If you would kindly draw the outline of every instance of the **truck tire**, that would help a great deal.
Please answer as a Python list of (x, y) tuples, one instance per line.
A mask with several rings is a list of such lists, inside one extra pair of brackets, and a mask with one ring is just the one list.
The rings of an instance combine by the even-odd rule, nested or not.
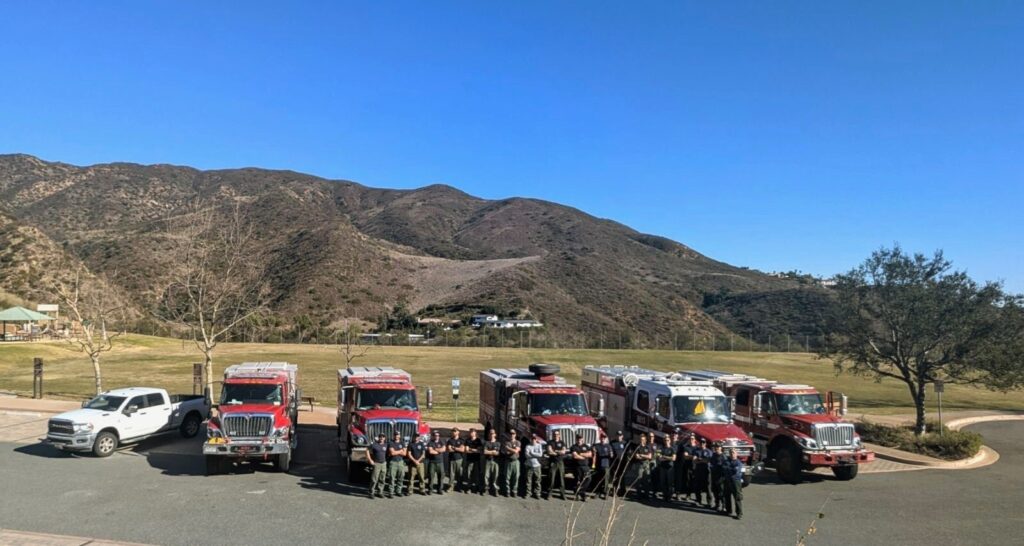
[(290, 462), (291, 454), (292, 453), (288, 452), (277, 455), (274, 461), (275, 468), (281, 472), (288, 472), (290, 468)]
[(183, 438), (192, 438), (197, 435), (201, 427), (202, 419), (198, 413), (193, 412), (188, 414), (182, 422), (179, 428), (179, 432)]
[(205, 455), (206, 475), (210, 476), (216, 475), (221, 473), (223, 469), (223, 461), (221, 457), (213, 455)]
[(836, 478), (841, 481), (848, 481), (853, 479), (858, 475), (859, 465), (855, 464), (854, 465), (838, 466), (832, 467), (832, 471)]
[(93, 447), (93, 452), (95, 456), (102, 458), (108, 457), (114, 453), (118, 447), (119, 441), (117, 435), (109, 431), (101, 431), (96, 438)]
[(775, 466), (778, 476), (785, 482), (791, 484), (799, 484), (802, 480), (802, 473), (800, 455), (800, 450), (795, 446), (783, 446), (777, 453), (775, 459)]
[(752, 476), (746, 474), (743, 478), (742, 483), (742, 487), (746, 487), (750, 485), (752, 480)]
[(535, 375), (555, 375), (560, 373), (560, 366), (556, 364), (535, 363), (528, 366), (528, 370)]

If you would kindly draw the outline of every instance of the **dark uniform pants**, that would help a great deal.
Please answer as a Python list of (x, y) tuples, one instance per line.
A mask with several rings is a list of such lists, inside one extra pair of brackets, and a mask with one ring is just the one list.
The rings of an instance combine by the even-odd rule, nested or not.
[(643, 496), (649, 496), (653, 495), (653, 482), (652, 484), (654, 464), (650, 461), (642, 461), (637, 464), (636, 490)]
[(448, 490), (452, 492), (458, 484), (460, 491), (463, 490), (464, 485), (462, 485), (464, 480), (464, 459), (450, 459), (450, 466), (449, 485)]
[(692, 473), (692, 461), (684, 460), (681, 462), (677, 462), (674, 466), (674, 470), (675, 478), (674, 482), (675, 494), (680, 496), (689, 494), (693, 492), (691, 483)]
[(596, 471), (597, 476), (595, 480), (594, 492), (597, 494), (606, 495), (611, 494), (613, 488), (615, 484), (615, 479), (613, 467), (599, 467)]
[(659, 478), (659, 488), (661, 492), (663, 500), (669, 500), (671, 495), (673, 476), (673, 470), (676, 465), (670, 464), (667, 465), (663, 464), (659, 464), (658, 474)]
[(491, 459), (484, 462), (484, 470), (482, 486), (479, 493), (483, 494), (492, 491), (497, 492), (498, 488), (497, 484), (499, 475), (499, 463), (495, 460)]
[(520, 472), (520, 461), (517, 459), (510, 459), (505, 462), (505, 493), (510, 496), (518, 496), (519, 492)]
[(565, 499), (565, 473), (564, 460), (560, 459), (552, 461), (550, 465), (550, 477), (548, 491), (548, 495), (552, 494), (555, 486), (556, 478), (558, 481), (562, 499)]
[(482, 491), (481, 482), (482, 478), (481, 469), (481, 464), (479, 460), (466, 459), (464, 463), (464, 470), (463, 479), (466, 485), (463, 491)]
[(735, 503), (735, 515), (739, 517), (743, 516), (742, 503), (742, 480), (738, 480), (730, 478), (724, 478), (723, 481), (725, 497), (725, 504), (724, 508), (727, 515), (733, 511), (733, 503)]
[(395, 461), (389, 461), (387, 467), (388, 490), (389, 494), (394, 495), (401, 494), (403, 489), (402, 485), (402, 481), (404, 477), (404, 470), (406, 466), (405, 462), (402, 460), (397, 460)]
[(711, 493), (713, 497), (715, 506), (717, 508), (721, 506), (723, 494), (722, 487), (723, 488), (721, 470), (710, 470), (710, 485)]
[(691, 484), (691, 490), (696, 494), (695, 502), (700, 503), (705, 499), (709, 504), (711, 499), (711, 494), (709, 490), (709, 468), (707, 464), (696, 464), (693, 470)]
[(372, 463), (372, 467), (370, 493), (372, 495), (383, 495), (385, 489), (386, 481), (387, 463)]
[(525, 477), (525, 494), (527, 497), (532, 496), (539, 496), (542, 488), (542, 467), (539, 465), (535, 467), (527, 466)]
[(440, 461), (428, 461), (427, 466), (428, 494), (434, 489), (438, 494), (443, 492), (444, 483), (443, 463)]
[(592, 470), (588, 467), (576, 467), (574, 470), (574, 474), (576, 482), (575, 493), (576, 497), (585, 499), (591, 480)]

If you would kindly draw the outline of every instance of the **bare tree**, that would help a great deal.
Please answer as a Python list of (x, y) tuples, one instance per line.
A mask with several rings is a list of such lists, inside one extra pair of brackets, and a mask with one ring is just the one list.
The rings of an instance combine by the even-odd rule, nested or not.
[(73, 332), (67, 339), (68, 343), (89, 357), (93, 368), (96, 394), (103, 392), (101, 367), (100, 362), (102, 353), (110, 351), (114, 344), (113, 340), (124, 332), (117, 328), (119, 322), (123, 326), (126, 307), (124, 303), (107, 283), (101, 279), (88, 276), (81, 264), (75, 266), (72, 274), (68, 277), (54, 279), (51, 289), (58, 298), (59, 303), (74, 322), (80, 325), (80, 333)]
[(167, 222), (165, 235), (171, 243), (165, 282), (159, 294), (160, 299), (156, 313), (160, 319), (186, 332), (204, 356), (204, 369), (207, 391), (213, 396), (213, 353), (217, 346), (247, 320), (265, 309), (269, 291), (263, 277), (266, 261), (255, 243), (254, 228), (238, 205), (226, 213), (213, 208), (194, 207), (187, 216)]
[[(370, 349), (370, 345), (363, 345), (358, 342), (361, 335), (361, 329), (356, 325), (350, 325), (346, 319), (346, 327), (344, 332), (338, 332), (344, 337), (341, 341), (340, 348), (342, 355), (345, 359), (346, 368), (350, 367), (353, 361), (358, 358), (365, 356)], [(354, 347), (352, 337), (355, 337), (357, 342)]]

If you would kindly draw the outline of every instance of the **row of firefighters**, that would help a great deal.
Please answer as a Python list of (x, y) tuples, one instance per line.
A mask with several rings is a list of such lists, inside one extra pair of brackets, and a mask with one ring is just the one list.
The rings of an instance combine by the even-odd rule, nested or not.
[[(369, 498), (411, 495), (418, 480), (420, 495), (442, 494), (454, 491), (515, 497), (549, 498), (556, 490), (566, 499), (565, 483), (567, 467), (574, 479), (574, 499), (585, 502), (589, 493), (605, 499), (608, 495), (663, 501), (685, 501), (740, 519), (742, 515), (742, 491), (744, 464), (731, 449), (709, 444), (691, 435), (683, 439), (679, 433), (664, 436), (660, 442), (653, 436), (640, 435), (638, 446), (629, 446), (620, 430), (611, 441), (605, 434), (598, 444), (588, 445), (581, 434), (573, 440), (561, 438), (557, 430), (549, 442), (536, 435), (522, 442), (514, 431), (501, 441), (493, 429), (482, 439), (473, 428), (465, 439), (457, 427), (446, 440), (435, 429), (429, 440), (415, 439), (407, 442), (396, 432), (390, 442), (383, 433), (370, 445), (371, 480)], [(544, 466), (548, 471), (547, 488), (542, 491)]]

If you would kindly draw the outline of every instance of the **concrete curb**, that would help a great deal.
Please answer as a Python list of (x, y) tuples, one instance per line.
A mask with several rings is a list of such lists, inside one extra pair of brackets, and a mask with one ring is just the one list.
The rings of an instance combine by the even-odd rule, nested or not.
[[(946, 461), (922, 455), (910, 453), (895, 449), (866, 443), (875, 452), (876, 457), (887, 460), (904, 464), (928, 468), (956, 470), (979, 468), (993, 464), (999, 460), (999, 453), (984, 444), (973, 457), (954, 461)], [(952, 430), (960, 430), (968, 426), (984, 422), (1024, 420), (1024, 415), (1016, 414), (1007, 414), (1003, 415), (987, 415), (963, 418), (951, 421), (945, 425)]]

